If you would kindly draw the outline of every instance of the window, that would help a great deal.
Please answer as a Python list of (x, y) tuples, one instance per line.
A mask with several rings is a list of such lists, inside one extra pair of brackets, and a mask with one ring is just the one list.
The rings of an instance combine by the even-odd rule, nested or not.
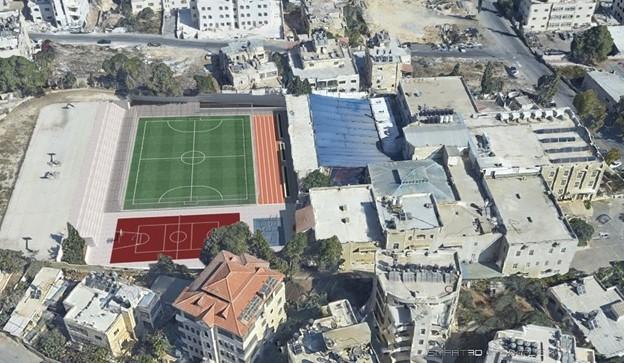
[(562, 260), (558, 260), (557, 263), (557, 265), (560, 265), (562, 262)]
[(547, 266), (549, 265), (549, 261), (547, 261), (549, 260), (545, 261), (544, 265)]
[(566, 248), (565, 247), (561, 249), (561, 253), (565, 253), (566, 252)]
[(519, 268), (518, 267), (518, 264), (516, 263), (517, 264), (513, 264), (512, 268), (515, 269)]
[(529, 255), (532, 255), (530, 256), (534, 255), (534, 250), (530, 250), (529, 253)]
[(517, 251), (516, 254), (516, 256), (520, 256), (521, 255), (521, 251)]

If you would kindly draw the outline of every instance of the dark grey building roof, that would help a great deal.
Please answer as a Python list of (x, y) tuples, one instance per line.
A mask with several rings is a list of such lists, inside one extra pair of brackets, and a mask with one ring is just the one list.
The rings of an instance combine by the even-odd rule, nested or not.
[(314, 131), (318, 162), (320, 166), (331, 167), (363, 167), (371, 163), (389, 161), (389, 157), (382, 153), (377, 146), (379, 140), (368, 99), (352, 99), (324, 96), (312, 94), (310, 98), (310, 108)]

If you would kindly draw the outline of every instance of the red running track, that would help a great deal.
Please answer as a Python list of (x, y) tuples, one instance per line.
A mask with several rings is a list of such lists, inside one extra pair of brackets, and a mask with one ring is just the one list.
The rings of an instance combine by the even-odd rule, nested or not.
[(152, 217), (119, 219), (118, 218), (110, 263), (120, 263), (150, 261), (155, 261), (161, 253), (167, 255), (174, 259), (189, 259), (198, 258), (205, 241), (214, 228), (239, 222), (240, 216), (237, 212), (231, 214), (197, 215)]
[(285, 202), (283, 187), (280, 164), (280, 153), (277, 138), (276, 121), (272, 114), (263, 114), (261, 115), (254, 115), (253, 119), (254, 131), (254, 144), (255, 148), (257, 177), (259, 191), (258, 196), (258, 204), (280, 204)]

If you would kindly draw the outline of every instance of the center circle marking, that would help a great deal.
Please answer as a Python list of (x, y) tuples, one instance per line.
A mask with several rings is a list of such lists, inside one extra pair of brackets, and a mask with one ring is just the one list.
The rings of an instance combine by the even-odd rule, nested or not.
[(196, 165), (201, 163), (205, 161), (206, 160), (206, 156), (202, 151), (198, 151), (196, 150), (194, 151), (188, 151), (183, 153), (180, 157), (181, 162), (188, 165)]
[(183, 231), (173, 231), (169, 236), (170, 243), (171, 242), (177, 244), (184, 242), (187, 238), (187, 233)]

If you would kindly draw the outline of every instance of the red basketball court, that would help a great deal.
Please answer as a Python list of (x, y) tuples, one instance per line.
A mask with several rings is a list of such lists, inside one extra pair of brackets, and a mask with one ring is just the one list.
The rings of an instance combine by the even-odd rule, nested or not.
[(196, 215), (153, 217), (119, 219), (118, 218), (110, 263), (119, 263), (149, 261), (155, 261), (160, 254), (169, 255), (173, 260), (198, 258), (205, 241), (214, 228), (235, 223), (240, 220), (240, 216), (237, 212), (230, 214)]

